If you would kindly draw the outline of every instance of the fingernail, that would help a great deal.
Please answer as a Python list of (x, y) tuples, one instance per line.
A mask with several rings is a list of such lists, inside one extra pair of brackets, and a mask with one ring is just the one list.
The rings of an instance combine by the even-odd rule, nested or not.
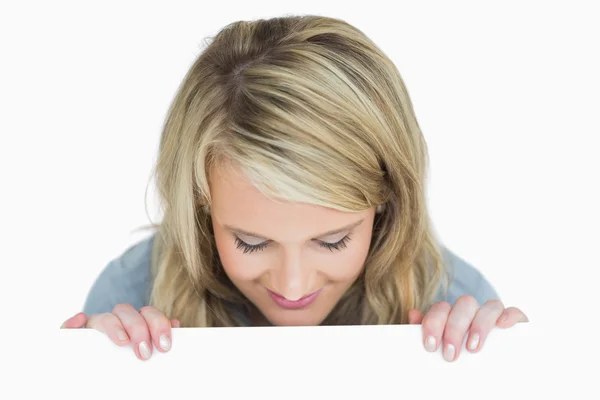
[(444, 352), (444, 357), (447, 361), (451, 361), (454, 359), (455, 353), (455, 348), (452, 344), (448, 344)]
[(470, 350), (475, 350), (477, 347), (479, 343), (479, 335), (480, 334), (476, 333), (472, 335), (470, 340), (469, 347)]
[(427, 336), (426, 340), (425, 341), (425, 346), (426, 350), (431, 352), (435, 350), (436, 342), (435, 338), (432, 336)]
[(148, 359), (150, 356), (150, 349), (146, 341), (140, 343), (139, 348), (140, 355), (141, 355), (143, 359)]
[(161, 335), (159, 341), (160, 345), (163, 350), (167, 351), (170, 349), (171, 345), (171, 343), (167, 335)]
[(117, 333), (116, 335), (119, 340), (124, 341), (128, 339), (128, 338), (125, 332), (124, 331), (119, 329), (118, 331), (117, 329)]

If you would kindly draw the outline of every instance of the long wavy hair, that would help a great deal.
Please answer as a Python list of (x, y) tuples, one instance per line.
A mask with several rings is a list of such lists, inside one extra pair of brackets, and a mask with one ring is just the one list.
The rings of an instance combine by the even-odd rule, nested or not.
[(405, 85), (395, 65), (363, 32), (343, 20), (315, 15), (291, 16), (233, 22), (205, 41), (206, 45), (185, 76), (168, 111), (160, 140), (158, 157), (153, 172), (163, 215), (161, 223), (148, 225), (156, 232), (151, 259), (153, 284), (149, 302), (170, 317), (179, 319), (183, 327), (239, 326), (243, 324), (235, 310), (250, 310), (253, 306), (229, 280), (220, 263), (212, 230), (209, 171), (226, 163), (239, 167), (265, 195), (289, 201), (302, 202), (353, 212), (383, 205), (383, 210), (375, 216), (371, 246), (362, 273), (324, 321), (323, 325), (386, 324), (408, 323), (408, 310), (415, 308), (425, 312), (442, 286), (446, 293), (449, 277), (443, 262), (442, 249), (436, 238), (428, 215), (425, 192), (428, 162), (427, 149)]

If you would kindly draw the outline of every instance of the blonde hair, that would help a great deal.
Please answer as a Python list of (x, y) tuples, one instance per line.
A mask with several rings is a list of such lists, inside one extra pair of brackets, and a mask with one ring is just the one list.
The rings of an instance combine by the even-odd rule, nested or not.
[(372, 242), (363, 272), (322, 324), (402, 324), (408, 322), (408, 311), (414, 308), (424, 311), (431, 305), (443, 278), (448, 281), (443, 259), (428, 216), (425, 192), (427, 148), (402, 79), (395, 66), (377, 46), (358, 29), (339, 19), (312, 15), (302, 15), (233, 22), (216, 34), (188, 71), (169, 109), (160, 141), (158, 158), (153, 172), (163, 213), (162, 223), (150, 225), (156, 232), (152, 254), (153, 285), (150, 302), (171, 318), (178, 318), (184, 327), (234, 326), (243, 324), (232, 309), (254, 307), (228, 279), (220, 263), (212, 230), (210, 211), (209, 171), (222, 163), (236, 165), (266, 195), (290, 201), (311, 203), (344, 211), (358, 211), (384, 204), (383, 212), (376, 214)]

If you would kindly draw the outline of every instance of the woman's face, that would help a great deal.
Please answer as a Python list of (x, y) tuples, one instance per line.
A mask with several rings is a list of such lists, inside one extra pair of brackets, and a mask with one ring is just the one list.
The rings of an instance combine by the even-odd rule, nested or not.
[(345, 292), (359, 276), (369, 251), (375, 212), (374, 207), (362, 212), (350, 213), (303, 203), (275, 202), (266, 197), (247, 181), (238, 170), (231, 167), (211, 172), (211, 193), (213, 200), (211, 215), (218, 252), (226, 274), (241, 292), (251, 301), (271, 324), (280, 326), (319, 325), (328, 315)]

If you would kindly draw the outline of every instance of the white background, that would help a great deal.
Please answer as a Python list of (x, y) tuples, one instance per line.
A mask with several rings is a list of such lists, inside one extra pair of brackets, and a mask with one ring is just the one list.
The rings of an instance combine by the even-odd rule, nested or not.
[(497, 290), (507, 306), (521, 307), (532, 323), (560, 333), (547, 357), (559, 363), (562, 352), (575, 349), (585, 360), (597, 345), (597, 302), (599, 221), (599, 113), (600, 79), (598, 11), (595, 1), (534, 2), (530, 1), (476, 2), (408, 1), (351, 3), (338, 1), (268, 2), (181, 2), (5, 2), (0, 9), (1, 62), (0, 67), (2, 208), (2, 275), (0, 287), (4, 312), (3, 342), (17, 354), (41, 356), (51, 343), (44, 342), (45, 329), (55, 330), (67, 318), (81, 310), (89, 288), (105, 264), (148, 234), (132, 232), (149, 221), (144, 202), (154, 222), (159, 218), (152, 184), (144, 198), (166, 111), (185, 73), (202, 49), (203, 41), (230, 22), (290, 14), (320, 14), (344, 19), (365, 32), (395, 62), (407, 86), (430, 151), (429, 205), (437, 232), (448, 247), (481, 271)]

